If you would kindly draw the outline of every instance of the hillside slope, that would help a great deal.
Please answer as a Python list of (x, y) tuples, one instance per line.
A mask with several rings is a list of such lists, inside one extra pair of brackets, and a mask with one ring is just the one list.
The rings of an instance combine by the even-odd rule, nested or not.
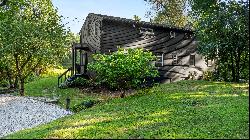
[(196, 81), (181, 81), (174, 83), (160, 85), (148, 90), (140, 91), (135, 95), (124, 98), (116, 98), (100, 104), (76, 114), (56, 120), (48, 124), (39, 126), (35, 128), (20, 131), (4, 138), (26, 138), (24, 139), (51, 138), (249, 138), (249, 93), (247, 84), (237, 84), (218, 82)]

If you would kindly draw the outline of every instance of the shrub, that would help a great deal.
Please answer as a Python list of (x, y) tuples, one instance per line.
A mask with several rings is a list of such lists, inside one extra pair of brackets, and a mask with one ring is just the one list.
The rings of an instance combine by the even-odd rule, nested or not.
[(76, 78), (76, 79), (69, 83), (68, 82), (68, 86), (74, 86), (75, 88), (75, 86), (79, 87), (88, 86), (90, 85), (90, 81), (87, 79), (83, 77), (80, 77)]
[(226, 81), (222, 79), (224, 78), (220, 77), (222, 76), (218, 74), (218, 71), (214, 70), (212, 71), (204, 71), (202, 76), (203, 78), (201, 79), (208, 81)]
[(114, 52), (109, 55), (107, 54), (94, 54), (93, 56), (93, 60), (95, 60), (88, 65), (88, 70), (93, 71), (96, 73), (96, 74), (93, 81), (94, 81), (99, 85), (106, 86), (111, 89), (120, 90), (125, 89), (136, 88), (147, 82), (150, 79), (152, 79), (158, 76), (158, 72), (155, 68), (155, 66), (151, 64), (152, 61), (156, 59), (156, 58), (152, 53), (152, 52), (147, 51), (143, 51), (143, 49), (123, 49), (119, 48), (117, 52)]
[(1, 79), (0, 82), (0, 87), (8, 87), (9, 86), (9, 82), (5, 79)]

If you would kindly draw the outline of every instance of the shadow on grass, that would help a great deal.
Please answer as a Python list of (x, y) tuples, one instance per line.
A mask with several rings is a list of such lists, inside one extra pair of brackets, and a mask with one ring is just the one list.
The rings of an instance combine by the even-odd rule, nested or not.
[[(180, 81), (175, 83), (164, 84), (148, 89), (141, 90), (136, 94), (122, 99), (118, 98), (106, 101), (91, 108), (74, 115), (65, 117), (47, 124), (31, 129), (24, 130), (5, 138), (26, 138), (30, 139), (37, 138), (249, 138), (249, 105), (248, 92), (244, 91), (248, 85), (244, 84), (227, 83), (219, 82), (195, 81)], [(62, 102), (68, 96), (72, 97), (75, 103), (84, 98), (97, 98), (87, 96), (80, 94), (77, 89), (53, 89), (54, 85), (48, 88), (47, 93), (54, 91), (56, 95), (61, 95)], [(42, 86), (36, 90), (35, 84), (30, 87), (30, 92), (41, 96), (45, 93), (39, 93), (39, 90), (45, 89), (46, 85)], [(35, 91), (31, 92), (33, 88)]]
[[(248, 110), (249, 104), (248, 96), (236, 96), (233, 94), (210, 94), (206, 92), (195, 92), (189, 89), (182, 89), (178, 88), (179, 92), (169, 92), (175, 88), (171, 84), (166, 94), (166, 90), (162, 89), (157, 90), (153, 89), (154, 93), (146, 93), (142, 96), (135, 96), (122, 99), (115, 99), (99, 106), (93, 107), (73, 116), (69, 116), (55, 121), (47, 125), (32, 129), (20, 132), (13, 138), (21, 136), (25, 138), (249, 138), (249, 108)], [(209, 84), (205, 84), (199, 88), (206, 89)], [(212, 88), (211, 90), (216, 90), (220, 91), (220, 88)]]

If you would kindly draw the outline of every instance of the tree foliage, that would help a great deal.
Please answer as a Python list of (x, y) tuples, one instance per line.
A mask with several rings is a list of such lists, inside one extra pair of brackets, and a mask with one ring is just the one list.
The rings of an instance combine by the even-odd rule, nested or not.
[(66, 41), (67, 33), (63, 26), (60, 22), (61, 18), (57, 13), (57, 10), (53, 6), (50, 0), (44, 0), (40, 1), (36, 0), (19, 0), (15, 1), (11, 1), (4, 6), (0, 7), (0, 54), (1, 56), (0, 61), (1, 67), (5, 67), (1, 70), (8, 72), (7, 76), (10, 77), (10, 80), (15, 78), (20, 84), (20, 91), (21, 95), (24, 95), (24, 80), (33, 72), (40, 68), (43, 68), (56, 63), (59, 59), (65, 55), (67, 42)]
[(249, 74), (249, 27), (248, 18), (247, 14), (249, 14), (248, 3), (241, 1), (238, 2), (234, 1), (222, 2), (218, 2), (210, 6), (210, 8), (199, 13), (199, 19), (196, 26), (198, 40), (200, 41), (198, 49), (201, 54), (205, 55), (209, 59), (216, 59), (217, 63), (217, 71), (218, 76), (227, 81), (234, 81), (238, 82), (240, 78), (248, 79)]
[(153, 22), (159, 23), (161, 24), (165, 24), (169, 26), (182, 27), (188, 26), (189, 25), (188, 14), (187, 16), (188, 6), (189, 5), (188, 0), (143, 0), (149, 3), (152, 7), (151, 6), (151, 11), (148, 12), (148, 16), (154, 16), (153, 18)]

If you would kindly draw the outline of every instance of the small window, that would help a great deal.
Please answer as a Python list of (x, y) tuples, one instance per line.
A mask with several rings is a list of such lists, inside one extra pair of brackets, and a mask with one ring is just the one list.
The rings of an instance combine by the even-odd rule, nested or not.
[(163, 67), (164, 65), (164, 54), (162, 53), (163, 54), (158, 54), (156, 55), (156, 59), (155, 66), (158, 67)]
[(176, 37), (175, 32), (171, 31), (170, 32), (170, 38), (175, 38)]
[(172, 56), (173, 60), (172, 64), (174, 65), (178, 64), (178, 58), (177, 53), (173, 53)]
[(91, 25), (89, 21), (88, 26), (87, 32), (88, 36), (91, 35)]
[(93, 34), (94, 36), (96, 32), (95, 29), (95, 25), (93, 28)]
[(195, 55), (190, 55), (189, 62), (189, 64), (195, 66)]
[(143, 35), (154, 35), (154, 33), (153, 29), (149, 28), (140, 28), (140, 34)]
[(96, 22), (95, 25), (95, 35), (98, 36), (98, 26)]
[(206, 60), (207, 67), (212, 67), (212, 60), (208, 59), (209, 60)]

